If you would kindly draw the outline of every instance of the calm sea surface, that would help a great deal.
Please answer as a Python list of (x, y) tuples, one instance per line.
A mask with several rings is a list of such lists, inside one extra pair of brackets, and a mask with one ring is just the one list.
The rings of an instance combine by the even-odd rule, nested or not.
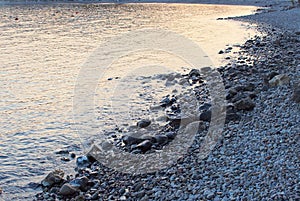
[[(82, 154), (81, 142), (73, 123), (73, 97), (76, 80), (82, 65), (101, 44), (117, 35), (130, 31), (145, 28), (157, 28), (172, 31), (188, 38), (199, 45), (216, 66), (222, 64), (224, 55), (218, 55), (219, 50), (229, 45), (239, 44), (255, 33), (248, 25), (233, 21), (215, 20), (222, 17), (251, 14), (255, 8), (249, 7), (202, 5), (166, 4), (66, 4), (47, 4), (43, 5), (35, 4), (28, 5), (4, 5), (0, 6), (0, 135), (0, 186), (3, 190), (0, 200), (31, 200), (31, 196), (36, 192), (33, 182), (38, 182), (49, 172), (55, 168), (60, 168), (71, 172), (75, 166), (74, 161), (66, 162), (61, 161), (60, 157), (54, 152), (61, 149), (67, 149), (77, 154)], [(179, 69), (184, 64), (167, 55), (148, 52), (147, 55), (153, 55), (155, 60), (169, 59), (169, 68)], [(130, 71), (131, 66), (121, 60), (115, 65), (121, 67), (131, 75), (135, 75), (135, 72)], [(132, 56), (135, 61), (144, 60), (142, 52)], [(103, 128), (108, 117), (99, 115), (100, 128), (103, 121)], [(118, 71), (112, 68), (109, 77), (119, 76)], [(105, 88), (107, 95), (113, 91), (108, 83)], [(158, 69), (150, 67), (150, 74)], [(144, 71), (137, 72), (137, 74), (143, 75)], [(98, 108), (103, 106), (100, 100)], [(111, 117), (118, 113), (111, 112)], [(137, 103), (134, 108), (139, 109)], [(122, 115), (117, 117), (122, 120)]]

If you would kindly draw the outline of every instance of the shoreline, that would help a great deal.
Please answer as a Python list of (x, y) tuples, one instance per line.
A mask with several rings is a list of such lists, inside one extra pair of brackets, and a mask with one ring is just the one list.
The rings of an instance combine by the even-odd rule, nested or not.
[(230, 60), (229, 64), (216, 68), (224, 80), (227, 99), (235, 117), (240, 117), (226, 123), (223, 132), (222, 137), (210, 154), (204, 159), (200, 161), (196, 158), (197, 148), (201, 140), (201, 132), (191, 149), (184, 157), (179, 159), (176, 164), (155, 173), (138, 176), (127, 175), (107, 168), (97, 162), (90, 156), (81, 159), (85, 159), (83, 165), (78, 163), (76, 176), (64, 179), (61, 172), (52, 172), (59, 178), (59, 182), (43, 187), (44, 192), (37, 195), (37, 200), (48, 200), (55, 199), (68, 200), (72, 198), (76, 200), (94, 199), (141, 200), (197, 200), (201, 199), (208, 200), (232, 200), (236, 199), (257, 200), (273, 199), (296, 200), (300, 198), (299, 187), (299, 152), (299, 101), (300, 53), (299, 49), (300, 39), (298, 32), (292, 28), (285, 30), (253, 20), (246, 16), (231, 19), (251, 21), (259, 24), (260, 31), (267, 35), (248, 39), (245, 44), (241, 45), (235, 59)]
[[(296, 44), (299, 44), (299, 36), (293, 34), (299, 31), (292, 29), (294, 28), (288, 29), (287, 28), (287, 33), (281, 31), (280, 29), (271, 27), (273, 23), (271, 23), (270, 27), (265, 28), (264, 26), (268, 26), (270, 25), (265, 25), (263, 24), (263, 20), (259, 19), (260, 17), (259, 16), (264, 14), (268, 15), (269, 12), (263, 12), (263, 13), (256, 15), (240, 17), (232, 18), (234, 20), (240, 20), (249, 22), (258, 23), (259, 24), (259, 28), (263, 30), (267, 35), (266, 38), (254, 39), (253, 38), (253, 43), (259, 41), (259, 43), (264, 42), (268, 43), (268, 40), (272, 40), (269, 38), (276, 37), (274, 38), (279, 37), (273, 41), (275, 44), (276, 40), (288, 40), (286, 46), (289, 47), (293, 53), (294, 54), (291, 54), (287, 52), (287, 57), (293, 57), (299, 55)], [(293, 75), (289, 75), (289, 76), (291, 80), (291, 84), (290, 85), (286, 85), (275, 87), (265, 86), (258, 86), (262, 88), (264, 87), (264, 90), (260, 91), (258, 91), (258, 97), (254, 98), (255, 102), (257, 101), (256, 105), (253, 112), (247, 112), (242, 114), (242, 125), (246, 124), (246, 125), (249, 131), (250, 130), (254, 128), (249, 129), (249, 125), (245, 121), (250, 118), (251, 119), (252, 118), (252, 114), (258, 112), (255, 110), (263, 109), (263, 103), (260, 102), (268, 101), (267, 102), (268, 104), (272, 104), (279, 103), (282, 101), (284, 96), (288, 96), (289, 101), (291, 97), (292, 100), (293, 88), (297, 86), (296, 85), (297, 77), (296, 79)], [(226, 127), (227, 131), (224, 133), (224, 141), (226, 142), (221, 142), (217, 145), (216, 152), (222, 155), (222, 149), (224, 152), (224, 146), (231, 146), (227, 143), (236, 143), (240, 145), (241, 145), (241, 143), (239, 144), (238, 140), (243, 137), (243, 135), (233, 130), (238, 129), (242, 129), (239, 127), (241, 123), (238, 124), (231, 127)], [(144, 196), (140, 198), (136, 197), (138, 199), (143, 199), (145, 200), (150, 199), (150, 200), (155, 198), (156, 197), (152, 198), (151, 197), (145, 190), (149, 190), (147, 188), (152, 189), (147, 186), (141, 185), (143, 186), (139, 188), (133, 183), (131, 183), (128, 188), (129, 190), (130, 188), (130, 193), (128, 193), (125, 187), (125, 193), (121, 194), (120, 194), (119, 198), (121, 198), (126, 193), (125, 197), (135, 196), (139, 196), (143, 195), (140, 191), (144, 191), (144, 192)], [(183, 167), (178, 166), (180, 167), (175, 168), (178, 173), (172, 174), (170, 172), (166, 173), (160, 173), (158, 174), (162, 174), (158, 176), (165, 178), (163, 177), (169, 176), (176, 175), (174, 180), (173, 182), (175, 186), (179, 184), (185, 185), (184, 181), (183, 184), (177, 181), (181, 180), (180, 175), (183, 171), (184, 172), (190, 168), (190, 166), (186, 167), (187, 163), (191, 163), (194, 165), (199, 165), (199, 164), (189, 161), (183, 161), (185, 160), (179, 162), (184, 165), (183, 166)], [(222, 195), (221, 191), (215, 191), (215, 192), (205, 189), (197, 189), (197, 193), (205, 195), (205, 197), (196, 198), (196, 197), (187, 198), (192, 200), (194, 199), (198, 199), (202, 198), (204, 199), (211, 200), (215, 198), (216, 197), (220, 197), (225, 194), (223, 193)], [(296, 114), (293, 113), (293, 117), (294, 117), (293, 121), (297, 123), (297, 117), (297, 111), (299, 111), (299, 106), (295, 105), (293, 101), (291, 100), (291, 102), (283, 102), (286, 104), (290, 103), (292, 104), (291, 108), (285, 107), (289, 109), (286, 110), (280, 111), (275, 111), (281, 113), (285, 114), (294, 110)], [(193, 181), (198, 181), (202, 179), (196, 178), (203, 175), (205, 175), (202, 177), (207, 177), (211, 179), (204, 179), (205, 182), (209, 182), (215, 178), (210, 175), (211, 174), (203, 173), (199, 173), (199, 175), (192, 173), (189, 172), (189, 174), (187, 174), (187, 178), (192, 175)], [(212, 153), (205, 161), (204, 163), (200, 162), (200, 167), (205, 168), (203, 169), (207, 170), (206, 165), (213, 169), (212, 164), (212, 162), (215, 163), (215, 153)], [(235, 172), (235, 170), (230, 170), (232, 171), (225, 172), (228, 174), (224, 175), (220, 172), (219, 173), (223, 176), (225, 176), (222, 178), (228, 178), (229, 182), (233, 182), (237, 179), (236, 178), (232, 178)], [(274, 69), (272, 65), (272, 70), (276, 71), (277, 73), (282, 74), (288, 73), (288, 70), (283, 68)], [(114, 173), (110, 173), (109, 172), (110, 176), (103, 176), (108, 183), (112, 178), (114, 181), (114, 178), (120, 176), (118, 175), (114, 175)], [(253, 51), (250, 44), (247, 45), (249, 46), (245, 45), (245, 47), (250, 47), (251, 53), (249, 54), (254, 54), (248, 57), (250, 57), (250, 59), (253, 55), (262, 54), (260, 53), (262, 52), (257, 53), (254, 47)], [(104, 189), (101, 187), (90, 196), (93, 196), (100, 195), (100, 193), (106, 193), (101, 191)], [(183, 196), (184, 192), (180, 192), (178, 198), (172, 198), (175, 200), (186, 199), (185, 195), (184, 194)], [(228, 73), (228, 71), (231, 71), (229, 67), (230, 66), (224, 66), (224, 68), (217, 68), (225, 71), (220, 73)], [(276, 96), (273, 94), (280, 94), (281, 99), (280, 100), (276, 100), (273, 102), (269, 102), (268, 103), (269, 99), (276, 99)], [(270, 154), (264, 157), (265, 161), (273, 160), (273, 155), (271, 154)], [(284, 197), (275, 197), (278, 196), (286, 196), (285, 194), (280, 192), (277, 196), (277, 194), (273, 192), (275, 196), (274, 199), (279, 198), (277, 199), (281, 198), (284, 199)], [(279, 6), (286, 6), (286, 1), (285, 3), (278, 5), (277, 5), (276, 9), (278, 9), (280, 14), (282, 7)], [(292, 138), (288, 133), (284, 133), (283, 135), (284, 140)], [(51, 200), (51, 196), (57, 195), (57, 193), (55, 193), (55, 189), (52, 189), (53, 190), (52, 195), (51, 194), (51, 193), (48, 194), (49, 196), (48, 200)], [(164, 190), (158, 190), (157, 192), (162, 192), (157, 194), (159, 195), (160, 193), (160, 196), (165, 193), (166, 189), (162, 188), (160, 188)], [(296, 38), (298, 42), (296, 42), (288, 41), (291, 39), (286, 39), (286, 37), (289, 38), (289, 37)], [(160, 181), (156, 181), (155, 176), (151, 176), (147, 179), (155, 180), (155, 182), (159, 182), (156, 184), (161, 184)], [(299, 66), (299, 62), (295, 61), (294, 61), (296, 70), (300, 67)], [(87, 175), (81, 174), (83, 173), (78, 172), (79, 176), (75, 178), (81, 178)], [(230, 67), (234, 64), (239, 66), (241, 64), (234, 63), (236, 62), (241, 60), (237, 60), (236, 61), (232, 61)], [(244, 137), (247, 139), (251, 139), (250, 133), (247, 133)], [(134, 181), (137, 181), (140, 185), (141, 181), (141, 180), (138, 179), (140, 178), (133, 177)], [(94, 180), (96, 180), (96, 178), (90, 175), (89, 176), (89, 181)], [(232, 196), (236, 198), (236, 194), (240, 193), (240, 191), (236, 192), (232, 192)], [(230, 199), (231, 193), (226, 191), (226, 195), (228, 199)], [(262, 63), (260, 65), (266, 64), (264, 63), (273, 58), (268, 58), (267, 61), (257, 61)], [(108, 170), (98, 164), (99, 165), (95, 165), (102, 170)], [(268, 48), (272, 49), (274, 47), (270, 46), (271, 47), (265, 46), (257, 46), (263, 48)], [(294, 141), (293, 147), (296, 151), (297, 147), (299, 151), (299, 145), (298, 148)], [(276, 138), (274, 144), (278, 145), (276, 141), (276, 140), (280, 139), (283, 137), (278, 135), (278, 139)], [(234, 68), (234, 72), (232, 73), (240, 72), (238, 68)], [(66, 179), (68, 180), (63, 181), (63, 183), (67, 183), (72, 180), (70, 179)], [(267, 73), (271, 73), (269, 72), (262, 72), (262, 74), (267, 76), (268, 77)], [(295, 165), (296, 169), (294, 168), (295, 171), (299, 170), (299, 166)], [(300, 195), (299, 195), (296, 190), (294, 195), (299, 197)], [(267, 108), (266, 114), (268, 112), (273, 108)], [(266, 54), (267, 50), (263, 50), (265, 51), (262, 55), (266, 56)], [(299, 75), (299, 71), (296, 71), (294, 75)], [(120, 188), (121, 189), (115, 188), (121, 191), (119, 192), (123, 192), (124, 189)], [(244, 140), (242, 145), (247, 146), (247, 142), (246, 144)], [(268, 69), (263, 68), (262, 71), (268, 71)], [(276, 161), (271, 161), (272, 165), (276, 163)], [(250, 171), (254, 176), (255, 178), (255, 172)], [(62, 183), (61, 183), (56, 186), (62, 187)], [(108, 186), (104, 188), (107, 192), (109, 185)], [(296, 136), (294, 132), (293, 136), (297, 139), (297, 134)], [(235, 155), (235, 151), (232, 151), (231, 154)], [(78, 196), (78, 200), (79, 200), (83, 197)], [(244, 61), (247, 63), (246, 59), (240, 59)], [(260, 84), (264, 83), (263, 82), (263, 78), (260, 79), (262, 79)], [(293, 42), (295, 47), (290, 48), (291, 47), (288, 46), (293, 46)], [(294, 124), (294, 128), (297, 129), (297, 125), (296, 123), (296, 127)], [(190, 189), (186, 185), (186, 190)], [(66, 200), (66, 196), (65, 198), (64, 196), (62, 200)], [(286, 22), (281, 24), (285, 26)], [(246, 158), (251, 156), (247, 155), (246, 154)], [(277, 46), (274, 51), (277, 51)], [(299, 61), (299, 57), (300, 56), (296, 57)], [(247, 69), (245, 70), (246, 69), (242, 70), (247, 72)], [(167, 192), (167, 195), (172, 194)], [(269, 137), (270, 137), (266, 133), (265, 135)], [(220, 161), (219, 162), (217, 158), (217, 163), (221, 162)], [(237, 168), (240, 166), (233, 166)], [(200, 168), (197, 170), (201, 172)], [(176, 187), (169, 187), (171, 188), (175, 188), (176, 190)], [(153, 192), (151, 195), (157, 193)], [(283, 45), (283, 50), (285, 46), (286, 45)], [(240, 52), (246, 51), (245, 49)], [(248, 151), (250, 150), (251, 153), (251, 150), (249, 147)], [(180, 179), (175, 180), (176, 178), (180, 178)], [(267, 179), (265, 178), (268, 182), (269, 181), (267, 177)], [(46, 190), (46, 191), (50, 191), (51, 189)], [(268, 35), (270, 34), (274, 35), (272, 36)], [(283, 66), (286, 63), (282, 63)], [(288, 68), (292, 69), (292, 66)], [(281, 124), (278, 121), (277, 124)], [(233, 150), (237, 148), (235, 146)], [(271, 155), (271, 159), (269, 159), (270, 155)], [(236, 163), (239, 160), (235, 160)], [(246, 165), (248, 161), (245, 161)], [(57, 192), (60, 189), (56, 189)], [(89, 192), (85, 194), (89, 194), (91, 192)], [(268, 83), (271, 79), (266, 82)], [(275, 53), (275, 58), (277, 57)], [(262, 96), (267, 96), (265, 97), (260, 97)], [(261, 139), (263, 140), (261, 141), (265, 140), (267, 139)], [(228, 182), (222, 182), (224, 183), (222, 184), (226, 183)], [(239, 150), (243, 150), (241, 149), (236, 149)], [(240, 156), (237, 157), (240, 159)], [(276, 175), (272, 177), (278, 176), (275, 174)], [(101, 177), (99, 176), (98, 180)], [(221, 170), (225, 170), (223, 169), (221, 168)], [(123, 177), (122, 175), (119, 177)], [(174, 193), (177, 191), (173, 191)], [(47, 200), (45, 199), (43, 198), (43, 200)], [(286, 122), (286, 118), (285, 121), (283, 122)], [(271, 137), (273, 140), (272, 135)], [(220, 160), (224, 159), (221, 158)], [(258, 122), (255, 123), (258, 124)], [(278, 127), (281, 128), (281, 126)], [(288, 27), (290, 26), (289, 24)], [(282, 35), (284, 36), (279, 36)], [(267, 94), (270, 93), (272, 94)]]

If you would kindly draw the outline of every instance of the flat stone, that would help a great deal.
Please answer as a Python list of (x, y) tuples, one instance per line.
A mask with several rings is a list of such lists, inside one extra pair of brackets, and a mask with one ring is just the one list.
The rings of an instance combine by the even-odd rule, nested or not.
[(77, 188), (74, 188), (71, 184), (67, 183), (65, 184), (60, 188), (59, 193), (60, 195), (67, 196), (73, 195), (77, 193), (78, 192)]

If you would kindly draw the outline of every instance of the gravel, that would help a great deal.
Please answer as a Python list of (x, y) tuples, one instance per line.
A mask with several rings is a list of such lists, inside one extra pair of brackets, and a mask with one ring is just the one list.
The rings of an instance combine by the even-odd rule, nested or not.
[[(36, 195), (36, 200), (147, 200), (273, 200), (300, 200), (300, 128), (299, 124), (300, 114), (300, 104), (293, 98), (298, 85), (300, 74), (300, 37), (290, 29), (286, 32), (272, 26), (264, 26), (260, 29), (266, 36), (257, 36), (248, 40), (230, 60), (228, 64), (217, 69), (223, 78), (226, 90), (230, 94), (227, 99), (232, 111), (240, 117), (233, 121), (229, 121), (225, 124), (222, 137), (207, 157), (202, 160), (198, 158), (199, 149), (205, 132), (199, 132), (187, 153), (174, 164), (167, 168), (153, 173), (138, 175), (131, 175), (118, 172), (103, 166), (88, 156), (87, 165), (77, 168), (77, 175), (70, 175), (58, 184), (51, 186), (44, 187), (42, 192)], [(71, 195), (65, 196), (55, 192), (55, 188), (71, 184), (71, 180), (84, 176), (89, 179), (84, 190), (75, 189)], [(279, 85), (270, 86), (269, 81), (277, 75), (287, 75), (289, 82), (285, 82)], [(235, 108), (234, 102), (238, 102), (245, 99), (251, 103), (251, 109)]]

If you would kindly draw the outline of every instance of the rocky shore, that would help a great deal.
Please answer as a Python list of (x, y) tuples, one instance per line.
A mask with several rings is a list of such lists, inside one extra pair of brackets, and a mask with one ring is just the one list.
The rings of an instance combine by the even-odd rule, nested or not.
[[(216, 69), (223, 79), (226, 92), (226, 119), (222, 136), (218, 141), (211, 153), (202, 160), (196, 157), (211, 120), (211, 111), (210, 96), (206, 88), (205, 79), (198, 70), (191, 70), (189, 74), (181, 75), (173, 79), (183, 80), (198, 97), (200, 116), (193, 120), (199, 122), (200, 126), (194, 141), (187, 153), (174, 164), (167, 168), (153, 173), (138, 175), (125, 174), (106, 167), (97, 161), (90, 155), (76, 157), (76, 175), (68, 175), (61, 170), (56, 170), (50, 173), (41, 183), (43, 191), (35, 196), (37, 200), (181, 200), (300, 200), (300, 128), (299, 124), (300, 114), (300, 81), (300, 37), (296, 33), (286, 32), (273, 27), (263, 27), (263, 36), (257, 36), (238, 46), (240, 50), (233, 55), (227, 64)], [(180, 113), (180, 99), (170, 93), (162, 98), (159, 108), (167, 114), (165, 127), (155, 135), (142, 139), (124, 135), (114, 140), (116, 146), (128, 152), (138, 154), (147, 154), (166, 146), (176, 138), (178, 127), (183, 118), (176, 115)], [(147, 119), (137, 122), (136, 129), (146, 129), (153, 123)], [(228, 47), (218, 53), (226, 55), (232, 48)]]

